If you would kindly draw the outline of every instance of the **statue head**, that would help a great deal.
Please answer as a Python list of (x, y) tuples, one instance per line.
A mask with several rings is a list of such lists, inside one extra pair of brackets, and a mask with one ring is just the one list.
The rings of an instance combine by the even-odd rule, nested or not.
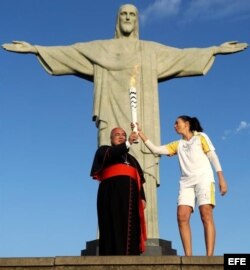
[(138, 39), (139, 37), (139, 17), (137, 8), (134, 5), (130, 4), (125, 4), (120, 7), (117, 15), (117, 19), (115, 33), (115, 38), (124, 38), (122, 37), (129, 38), (134, 38)]

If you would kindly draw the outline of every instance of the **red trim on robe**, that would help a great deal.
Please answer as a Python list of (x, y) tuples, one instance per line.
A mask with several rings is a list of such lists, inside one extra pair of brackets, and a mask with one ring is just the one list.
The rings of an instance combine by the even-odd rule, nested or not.
[[(130, 176), (133, 180), (137, 181), (138, 189), (140, 192), (141, 186), (140, 176), (137, 170), (133, 167), (128, 165), (122, 164), (116, 164), (110, 166), (106, 168), (100, 172), (92, 176), (94, 177), (92, 178), (102, 181), (109, 178), (121, 175)], [(143, 252), (145, 251), (145, 241), (147, 240), (146, 229), (146, 225), (144, 211), (143, 204), (141, 199), (139, 199), (139, 209), (140, 225), (141, 229), (140, 242), (140, 251)]]

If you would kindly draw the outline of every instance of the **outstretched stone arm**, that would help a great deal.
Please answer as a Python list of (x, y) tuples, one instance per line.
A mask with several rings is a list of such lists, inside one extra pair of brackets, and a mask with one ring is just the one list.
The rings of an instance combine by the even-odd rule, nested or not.
[(34, 46), (27, 42), (21, 41), (14, 41), (11, 43), (7, 43), (2, 45), (2, 46), (5, 50), (14, 52), (19, 53), (30, 53), (37, 54), (38, 52), (35, 46)]
[[(218, 46), (213, 47), (214, 49), (214, 55), (221, 54), (229, 54), (239, 52), (245, 50), (249, 45), (246, 43), (240, 43), (236, 41), (229, 41), (231, 42), (226, 42)], [(34, 46), (27, 42), (23, 41), (14, 41), (11, 43), (7, 43), (2, 45), (2, 46), (5, 50), (20, 53), (30, 53), (37, 54), (38, 52), (35, 46)]]
[(236, 41), (229, 41), (231, 42), (226, 42), (217, 47), (214, 47), (214, 55), (219, 54), (227, 54), (236, 53), (245, 50), (248, 46), (248, 44), (246, 43), (240, 43)]

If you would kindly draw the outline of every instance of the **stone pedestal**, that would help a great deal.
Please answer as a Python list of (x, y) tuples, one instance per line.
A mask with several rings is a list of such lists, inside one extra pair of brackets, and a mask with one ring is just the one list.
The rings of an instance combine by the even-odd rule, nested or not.
[(218, 257), (214, 256), (207, 257), (197, 256), (192, 257), (192, 256), (183, 257), (175, 256), (79, 256), (75, 257), (63, 256), (65, 257), (57, 256), (56, 257), (44, 258), (40, 257), (32, 258), (0, 258), (0, 269), (3, 270), (76, 270), (105, 270), (109, 269), (116, 270), (129, 270), (133, 269), (140, 270), (209, 270), (224, 270), (223, 266), (224, 260), (223, 256)]
[[(169, 241), (161, 239), (148, 239), (146, 243), (146, 251), (141, 255), (144, 256), (156, 256), (173, 255), (177, 255), (177, 251), (174, 249), (172, 249), (172, 245), (171, 241)], [(86, 249), (81, 251), (81, 256), (98, 256), (99, 254), (98, 240), (94, 240), (86, 242)]]
[(177, 255), (177, 251), (176, 250), (172, 248), (172, 242), (167, 240), (161, 239), (148, 239), (146, 245), (146, 251), (141, 255), (146, 256), (154, 256), (173, 255)]

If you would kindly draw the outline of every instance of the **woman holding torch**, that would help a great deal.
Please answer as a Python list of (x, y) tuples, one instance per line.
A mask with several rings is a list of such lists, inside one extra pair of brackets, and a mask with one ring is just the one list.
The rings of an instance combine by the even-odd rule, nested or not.
[[(150, 151), (155, 154), (171, 156), (178, 155), (181, 173), (179, 195), (178, 200), (177, 217), (180, 235), (182, 240), (184, 251), (186, 256), (192, 256), (192, 246), (190, 222), (191, 214), (194, 210), (196, 202), (199, 207), (200, 214), (204, 228), (206, 248), (206, 256), (212, 256), (214, 252), (215, 240), (215, 225), (213, 219), (213, 209), (215, 206), (215, 194), (213, 170), (210, 164), (212, 164), (217, 173), (219, 183), (219, 187), (221, 195), (225, 195), (227, 191), (227, 184), (224, 178), (221, 166), (218, 158), (215, 152), (215, 149), (208, 136), (204, 133), (199, 121), (196, 117), (192, 117), (184, 115), (177, 117), (174, 127), (177, 133), (181, 135), (181, 139), (162, 146), (155, 146), (142, 131), (138, 125), (138, 134)], [(132, 128), (135, 126), (131, 123)]]

